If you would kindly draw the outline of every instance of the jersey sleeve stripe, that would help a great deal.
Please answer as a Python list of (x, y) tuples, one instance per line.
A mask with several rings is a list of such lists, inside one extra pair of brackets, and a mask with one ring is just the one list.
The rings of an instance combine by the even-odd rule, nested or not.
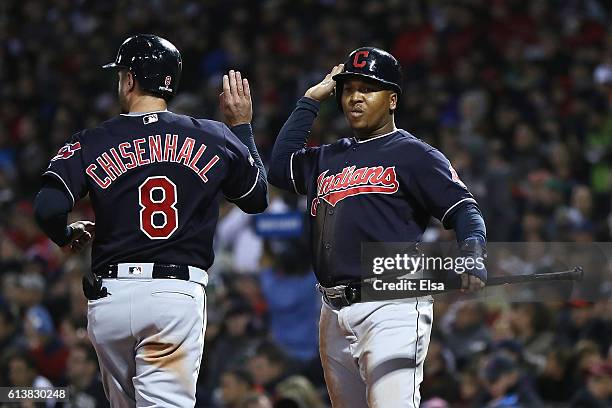
[(75, 204), (75, 200), (73, 195), (71, 191), (68, 187), (67, 184), (60, 175), (55, 172), (49, 170), (44, 173), (43, 172), (43, 176), (47, 175), (51, 175), (58, 179), (64, 186), (70, 197), (72, 201), (73, 208)]
[(453, 205), (449, 208), (447, 210), (440, 221), (444, 224), (444, 220), (447, 215), (456, 207), (463, 202), (471, 202), (476, 203), (476, 200), (472, 198), (465, 198), (461, 200), (460, 200)]
[(260, 170), (257, 167), (257, 171), (254, 184), (252, 186), (248, 191), (241, 196), (237, 198), (230, 198), (226, 196), (226, 199), (230, 201), (234, 201), (242, 199), (249, 195), (254, 189), (258, 183)]
[(291, 154), (290, 159), (290, 177), (296, 194), (301, 194), (298, 190), (296, 185), (295, 182), (293, 168), (293, 160), (295, 153), (295, 152)]

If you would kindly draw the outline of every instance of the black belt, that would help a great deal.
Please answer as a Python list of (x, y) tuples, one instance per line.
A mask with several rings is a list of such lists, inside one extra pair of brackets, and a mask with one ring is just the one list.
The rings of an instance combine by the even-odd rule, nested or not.
[(325, 300), (332, 308), (336, 309), (340, 309), (343, 307), (348, 306), (352, 304), (361, 302), (361, 282), (352, 282), (347, 284), (342, 293), (341, 293), (336, 296), (331, 296), (326, 293), (323, 286), (320, 288), (321, 294), (322, 293)]
[[(163, 264), (155, 263), (153, 267), (152, 274), (152, 279), (175, 279), (189, 281), (190, 277), (189, 269), (187, 265)], [(118, 264), (111, 264), (106, 267), (97, 269), (93, 274), (103, 279), (113, 279), (118, 277)], [(133, 267), (137, 269), (137, 266)]]
[[(405, 291), (379, 292), (372, 289), (372, 284), (361, 281), (353, 281), (340, 286), (345, 286), (343, 290), (333, 294), (326, 292), (324, 287), (320, 286), (320, 291), (323, 295), (325, 301), (333, 308), (338, 310), (344, 307), (357, 303), (368, 301), (376, 301), (395, 300), (413, 298), (432, 295), (439, 292), (424, 290), (425, 291), (418, 290), (407, 292)], [(361, 297), (365, 293), (365, 299)]]

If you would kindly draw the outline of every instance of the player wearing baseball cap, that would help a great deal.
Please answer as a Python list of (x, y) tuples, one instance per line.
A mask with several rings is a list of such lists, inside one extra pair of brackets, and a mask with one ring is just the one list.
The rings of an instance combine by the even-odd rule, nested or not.
[[(121, 114), (93, 128), (80, 131), (70, 138), (53, 158), (43, 176), (43, 186), (36, 199), (36, 215), (41, 227), (53, 241), (71, 253), (82, 249), (92, 240), (92, 270), (83, 282), (88, 304), (88, 332), (98, 356), (105, 390), (112, 407), (194, 407), (196, 384), (203, 349), (204, 331), (206, 272), (213, 262), (212, 242), (219, 211), (219, 199), (223, 196), (248, 213), (262, 212), (268, 205), (266, 173), (255, 146), (251, 128), (252, 108), (248, 81), (232, 70), (224, 76), (221, 108), (228, 124), (176, 114), (167, 109), (167, 103), (177, 92), (182, 66), (181, 54), (171, 42), (154, 35), (142, 34), (128, 38), (121, 46), (114, 62), (103, 67), (117, 71), (119, 103)], [(67, 226), (67, 217), (77, 200), (90, 196), (97, 222), (79, 221)]]
[[(483, 249), (486, 241), (485, 225), (475, 200), (443, 154), (404, 130), (395, 128), (394, 116), (402, 90), (400, 65), (394, 57), (385, 51), (374, 47), (362, 47), (352, 52), (344, 64), (336, 65), (320, 83), (308, 89), (280, 131), (272, 153), (268, 182), (282, 189), (306, 196), (311, 223), (311, 246), (314, 258), (314, 268), (324, 299), (320, 321), (320, 354), (333, 407), (418, 407), (420, 402), (419, 386), (430, 337), (433, 314), (432, 296), (419, 296), (396, 300), (362, 301), (360, 297), (347, 295), (347, 288), (361, 281), (361, 244), (367, 242), (419, 242), (431, 216), (440, 220), (445, 227), (454, 229), (464, 255), (474, 255)], [(354, 136), (321, 147), (304, 147), (322, 102), (334, 94)], [(461, 276), (463, 287), (476, 290), (484, 286), (487, 271), (483, 268), (474, 268)]]

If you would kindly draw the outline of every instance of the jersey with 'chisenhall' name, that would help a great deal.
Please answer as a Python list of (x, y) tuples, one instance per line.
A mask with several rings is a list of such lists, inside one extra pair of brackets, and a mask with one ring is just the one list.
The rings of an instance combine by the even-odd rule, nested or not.
[(330, 145), (302, 149), (292, 154), (290, 162), (292, 183), (296, 192), (307, 196), (308, 210), (313, 219), (311, 237), (315, 271), (320, 283), (327, 286), (361, 279), (361, 244), (367, 242), (419, 242), (432, 215), (444, 223), (453, 208), (466, 201), (476, 202), (449, 162), (441, 152), (401, 129), (391, 133), (363, 141), (346, 138)]
[(92, 247), (92, 269), (123, 262), (155, 262), (169, 264), (184, 264), (208, 269), (213, 261), (212, 239), (218, 217), (219, 200), (222, 194), (229, 200), (243, 198), (252, 191), (257, 182), (258, 170), (247, 149), (225, 124), (210, 120), (196, 119), (166, 111), (152, 113), (121, 115), (105, 122), (95, 128), (83, 130), (72, 137), (51, 160), (43, 176), (55, 178), (63, 184), (73, 202), (89, 194), (95, 214), (95, 237)]

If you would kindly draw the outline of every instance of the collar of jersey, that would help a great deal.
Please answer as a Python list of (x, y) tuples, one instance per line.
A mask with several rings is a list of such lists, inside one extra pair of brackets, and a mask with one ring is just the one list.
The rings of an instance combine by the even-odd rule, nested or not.
[(131, 116), (129, 117), (135, 116), (139, 116), (151, 114), (156, 113), (170, 112), (167, 109), (165, 110), (154, 111), (148, 112), (139, 112), (123, 114), (123, 113), (120, 115), (125, 116)]
[(392, 131), (388, 133), (381, 135), (376, 136), (365, 140), (360, 140), (355, 137), (352, 137), (359, 143), (364, 143), (377, 139), (388, 136), (396, 132), (397, 132), (398, 129), (397, 128)]

